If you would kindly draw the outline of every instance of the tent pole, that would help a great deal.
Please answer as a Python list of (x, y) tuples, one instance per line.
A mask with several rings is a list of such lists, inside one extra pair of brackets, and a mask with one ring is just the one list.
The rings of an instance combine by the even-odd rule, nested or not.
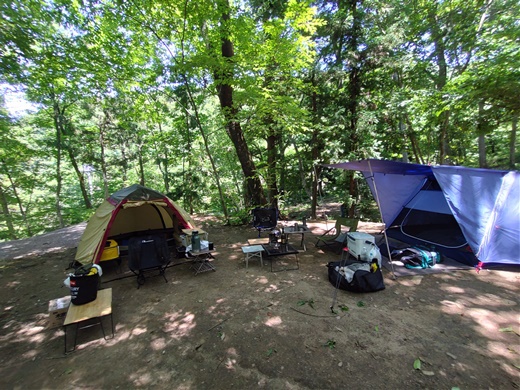
[(370, 175), (373, 182), (374, 190), (376, 196), (376, 200), (380, 214), (381, 220), (383, 221), (384, 225), (383, 233), (387, 250), (390, 265), (391, 265), (392, 278), (395, 280), (396, 279), (396, 275), (395, 275), (393, 262), (391, 256), (388, 240), (388, 238), (386, 232), (386, 224), (383, 218), (382, 212), (381, 210), (379, 197), (377, 187), (374, 176), (371, 166), (370, 159), (367, 159), (369, 168), (370, 170)]

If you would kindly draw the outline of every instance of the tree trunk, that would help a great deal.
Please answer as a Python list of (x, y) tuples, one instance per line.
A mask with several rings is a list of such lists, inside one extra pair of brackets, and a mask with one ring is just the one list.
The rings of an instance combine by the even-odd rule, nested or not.
[(62, 182), (61, 167), (61, 155), (62, 143), (61, 136), (63, 128), (63, 115), (57, 102), (54, 102), (53, 107), (53, 120), (56, 132), (56, 180), (57, 184), (56, 185), (55, 202), (56, 214), (60, 228), (65, 227), (63, 218), (61, 210), (61, 202), (60, 202)]
[(139, 171), (139, 178), (140, 182), (139, 183), (140, 185), (145, 186), (145, 178), (144, 169), (143, 148), (143, 143), (140, 135), (138, 135), (137, 138), (138, 161)]
[[(436, 60), (437, 60), (438, 72), (436, 79), (436, 87), (438, 92), (441, 94), (447, 82), (447, 64), (445, 54), (445, 50), (444, 37), (443, 33), (439, 27), (439, 23), (437, 19), (436, 10), (432, 10), (429, 16), (429, 20), (432, 32), (431, 32), (434, 45), (434, 52)], [(439, 116), (439, 163), (443, 164), (447, 158), (449, 141), (449, 117), (450, 115), (449, 110), (445, 109)]]
[(278, 208), (278, 199), (279, 193), (277, 183), (277, 147), (280, 141), (280, 136), (276, 134), (276, 130), (271, 126), (269, 128), (269, 135), (267, 138), (267, 176), (268, 196), (268, 200), (271, 207)]
[[(108, 180), (107, 167), (105, 155), (105, 121), (100, 127), (99, 137), (100, 151), (100, 161), (101, 165), (102, 177), (104, 192), (104, 197), (106, 200), (109, 196), (109, 189)], [(126, 179), (126, 173), (125, 164), (123, 164), (123, 183)], [(124, 145), (123, 145), (122, 153), (123, 161), (127, 159), (126, 158), (124, 152)], [(107, 115), (105, 112), (105, 116)]]
[(486, 131), (483, 118), (484, 102), (479, 100), (478, 107), (478, 121), (477, 125), (478, 143), (479, 165), (480, 168), (487, 168), (486, 151), (486, 138), (485, 140)]
[(194, 98), (193, 98), (190, 87), (188, 78), (183, 73), (182, 77), (183, 77), (189, 100), (195, 116), (195, 120), (200, 133), (203, 139), (205, 150), (211, 165), (214, 177), (215, 183), (217, 187), (218, 192), (221, 206), (226, 222), (229, 222), (229, 215), (226, 203), (224, 194), (222, 189), (220, 177), (218, 169), (210, 149), (210, 144), (206, 132), (205, 132), (199, 115), (199, 111)]
[(244, 136), (240, 123), (236, 120), (238, 109), (234, 106), (233, 99), (233, 88), (230, 81), (233, 79), (232, 64), (232, 57), (234, 56), (233, 45), (230, 39), (230, 33), (228, 29), (228, 25), (230, 18), (230, 6), (228, 0), (222, 0), (220, 4), (223, 10), (220, 27), (221, 39), (221, 51), (222, 55), (227, 61), (224, 66), (229, 67), (214, 72), (214, 76), (221, 108), (227, 123), (226, 128), (227, 133), (233, 143), (244, 174), (247, 186), (248, 198), (253, 206), (264, 205), (267, 203), (260, 179)]
[(7, 227), (8, 231), (8, 236), (10, 240), (14, 240), (17, 239), (16, 232), (13, 223), (12, 218), (12, 214), (10, 213), (8, 201), (5, 194), (4, 190), (2, 186), (0, 186), (0, 200), (2, 212), (4, 214)]
[[(314, 122), (313, 131), (311, 139), (311, 153), (313, 164), (317, 161), (320, 155), (321, 146), (321, 142), (319, 136), (318, 125), (318, 121), (317, 93), (313, 90), (311, 98), (311, 109), (313, 114)], [(313, 179), (311, 193), (312, 191), (311, 209), (311, 213), (310, 217), (313, 219), (317, 219), (318, 190), (318, 184), (319, 177), (321, 173), (321, 166), (315, 165), (313, 166), (312, 177)], [(311, 77), (311, 82), (313, 86), (316, 86), (316, 82), (314, 72)]]
[[(168, 150), (165, 146), (164, 149), (164, 154), (163, 158), (159, 160), (159, 168), (162, 174), (165, 191), (165, 193), (169, 193), (170, 192), (169, 181), (169, 157)], [(158, 123), (159, 134), (163, 133), (162, 127), (160, 121)], [(157, 152), (158, 157), (160, 153), (158, 149)], [(162, 159), (162, 166), (160, 161), (161, 161)]]
[(92, 204), (89, 198), (85, 185), (85, 181), (84, 176), (79, 167), (76, 160), (73, 150), (69, 147), (67, 147), (67, 152), (69, 156), (69, 158), (78, 178), (79, 184), (80, 184), (80, 188), (84, 202), (85, 206), (88, 210), (92, 208)]
[(308, 187), (307, 181), (306, 178), (306, 173), (304, 167), (304, 161), (300, 153), (297, 143), (292, 138), (291, 142), (295, 150), (295, 153), (298, 160), (298, 168), (300, 175), (301, 184), (306, 194), (307, 198), (307, 200), (312, 198), (312, 194)]
[(351, 54), (349, 77), (347, 105), (346, 106), (349, 118), (349, 131), (346, 133), (349, 135), (345, 147), (346, 152), (357, 150), (357, 134), (358, 112), (360, 98), (362, 87), (362, 73), (361, 64), (363, 61), (362, 54), (359, 49), (359, 42), (362, 41), (362, 15), (358, 8), (358, 2), (362, 0), (349, 0), (349, 10), (352, 16), (352, 25), (351, 32), (347, 46), (348, 49)]
[(405, 115), (407, 127), (407, 134), (410, 140), (412, 146), (412, 150), (416, 160), (417, 163), (423, 164), (425, 163), (415, 133), (413, 126), (408, 115), (408, 114)]
[(510, 135), (509, 146), (509, 165), (512, 170), (516, 169), (515, 153), (516, 151), (515, 144), (516, 146), (516, 139), (518, 120), (518, 112), (514, 112), (516, 113), (513, 113), (512, 122), (512, 126)]
[(9, 181), (10, 185), (18, 206), (19, 211), (26, 229), (27, 235), (32, 237), (32, 230), (28, 220), (26, 211), (23, 206), (22, 201), (18, 193), (16, 185), (5, 161), (1, 161), (3, 168), (4, 166), (4, 171)]

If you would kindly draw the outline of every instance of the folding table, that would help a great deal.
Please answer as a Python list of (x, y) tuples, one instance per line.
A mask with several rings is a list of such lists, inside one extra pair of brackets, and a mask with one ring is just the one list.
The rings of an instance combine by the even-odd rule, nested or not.
[(273, 261), (271, 258), (271, 272), (276, 272), (286, 270), (295, 270), (299, 269), (298, 251), (292, 246), (288, 244), (282, 244), (275, 246), (269, 244), (267, 245), (262, 245), (263, 248), (266, 254), (267, 258), (271, 257), (284, 256), (294, 254), (296, 259), (296, 268), (291, 268), (287, 269), (287, 268), (275, 271), (273, 271)]
[[(110, 316), (112, 335), (114, 338), (114, 330), (112, 314), (112, 288), (99, 290), (96, 298), (94, 301), (81, 305), (70, 304), (63, 326), (65, 334), (65, 353), (75, 351), (77, 339), (77, 334), (80, 329), (83, 329), (98, 325), (100, 326), (105, 340), (107, 339), (101, 318), (106, 316)], [(75, 325), (74, 344), (71, 350), (67, 350), (67, 330), (71, 325)], [(79, 327), (80, 323), (88, 321), (89, 320), (95, 320), (96, 322), (92, 324)]]
[(192, 267), (195, 271), (195, 275), (205, 272), (210, 271), (216, 271), (215, 266), (209, 261), (215, 258), (212, 256), (212, 251), (208, 250), (202, 250), (200, 251), (189, 251), (188, 253), (191, 260)]

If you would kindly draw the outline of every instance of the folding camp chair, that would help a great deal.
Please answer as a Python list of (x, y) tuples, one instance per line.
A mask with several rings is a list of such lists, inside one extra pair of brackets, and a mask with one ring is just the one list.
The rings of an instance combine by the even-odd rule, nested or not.
[(258, 207), (252, 210), (253, 218), (253, 224), (254, 228), (258, 230), (258, 237), (260, 237), (261, 231), (271, 230), (275, 228), (277, 224), (278, 216), (278, 209), (274, 208), (262, 208)]
[(149, 236), (135, 237), (129, 240), (129, 254), (128, 265), (130, 269), (137, 277), (138, 288), (146, 282), (145, 273), (151, 271), (157, 270), (159, 272), (158, 276), (163, 276), (166, 283), (165, 271), (170, 261), (170, 251), (165, 237), (160, 235), (147, 235)]
[(325, 246), (335, 246), (339, 244), (341, 245), (340, 250), (344, 247), (347, 240), (347, 231), (343, 231), (343, 227), (348, 228), (348, 232), (355, 232), (358, 226), (359, 220), (355, 219), (347, 218), (338, 218), (336, 221), (335, 226), (328, 230), (321, 236), (317, 237), (316, 247)]

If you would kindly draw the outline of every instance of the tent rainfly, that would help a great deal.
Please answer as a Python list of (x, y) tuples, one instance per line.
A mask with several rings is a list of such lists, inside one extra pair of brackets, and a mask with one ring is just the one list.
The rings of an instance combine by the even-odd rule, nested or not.
[(327, 167), (361, 171), (380, 209), (387, 236), (414, 245), (421, 244), (430, 246), (447, 256), (461, 262), (480, 267), (491, 264), (520, 265), (520, 173), (516, 171), (507, 171), (471, 168), (456, 166), (431, 166), (373, 159), (323, 165)]
[(88, 222), (77, 249), (75, 260), (82, 264), (93, 263), (99, 263), (106, 241), (111, 238), (127, 238), (132, 235), (141, 233), (145, 234), (152, 231), (170, 232), (172, 236), (179, 233), (180, 229), (191, 229), (195, 226), (189, 215), (178, 205), (166, 196), (158, 192), (140, 185), (133, 185), (114, 193), (105, 200), (97, 209)]

